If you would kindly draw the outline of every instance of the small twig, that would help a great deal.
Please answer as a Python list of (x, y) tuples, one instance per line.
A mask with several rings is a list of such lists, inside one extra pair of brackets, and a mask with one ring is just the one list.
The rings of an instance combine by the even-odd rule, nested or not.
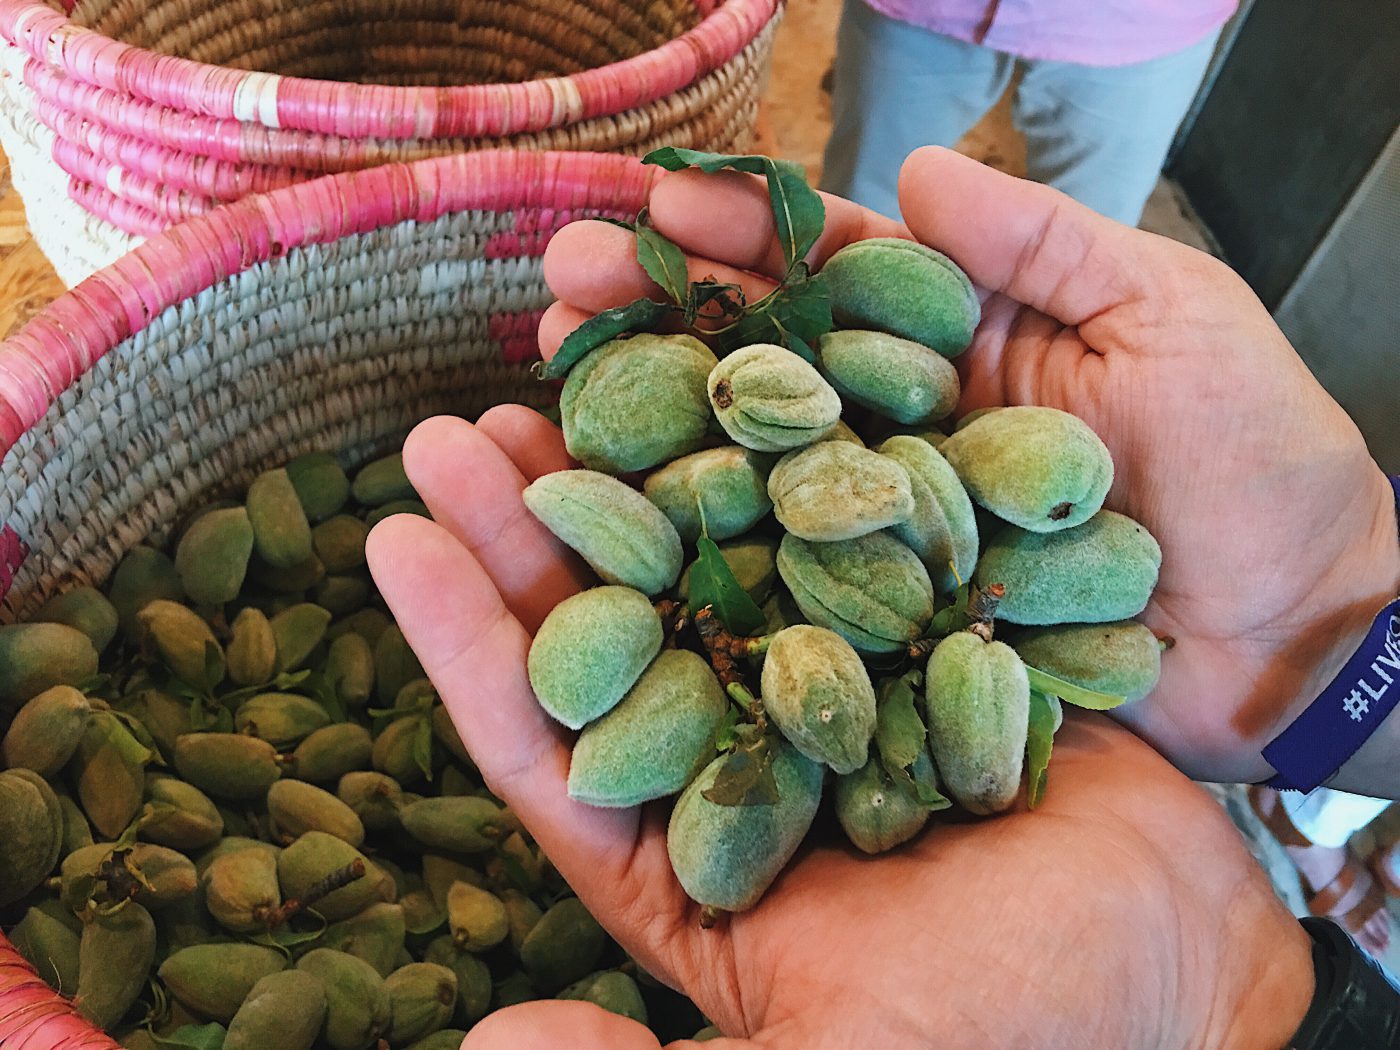
[(688, 609), (683, 603), (670, 599), (665, 599), (655, 603), (654, 607), (662, 623), (666, 647), (672, 648), (676, 646), (679, 634), (689, 625)]
[(974, 622), (990, 624), (994, 620), (997, 608), (1005, 594), (1006, 588), (1002, 583), (993, 583), (984, 588), (973, 587), (969, 598), (967, 614)]
[(724, 913), (722, 910), (710, 905), (705, 905), (700, 909), (699, 918), (699, 924), (702, 929), (713, 929), (721, 917)]
[(331, 873), (308, 888), (302, 897), (288, 899), (278, 907), (259, 911), (255, 916), (260, 922), (265, 922), (269, 930), (282, 926), (299, 913), (312, 907), (323, 898), (365, 876), (366, 872), (365, 862), (361, 859), (356, 859), (349, 864)]
[(942, 639), (925, 637), (917, 640), (909, 644), (906, 651), (908, 658), (913, 661), (919, 661), (928, 657)]

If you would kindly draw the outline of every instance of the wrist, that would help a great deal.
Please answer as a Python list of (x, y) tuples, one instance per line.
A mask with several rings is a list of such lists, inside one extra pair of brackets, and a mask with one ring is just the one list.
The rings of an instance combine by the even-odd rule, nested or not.
[[(1314, 587), (1315, 601), (1310, 615), (1300, 619), (1292, 644), (1295, 687), (1288, 702), (1266, 734), (1265, 741), (1273, 741), (1332, 684), (1365, 641), (1378, 613), (1400, 594), (1400, 526), (1397, 522), (1396, 490), (1387, 477), (1375, 469), (1369, 489), (1346, 516), (1355, 521), (1353, 540)], [(1326, 783), (1330, 786), (1365, 794), (1395, 796), (1400, 792), (1400, 766), (1393, 761), (1400, 744), (1400, 710), (1377, 725), (1367, 740)], [(1381, 675), (1370, 688), (1374, 699), (1377, 692), (1400, 690), (1400, 679), (1391, 685)]]
[[(1241, 930), (1243, 941), (1221, 962), (1220, 997), (1212, 1009), (1210, 1020), (1194, 1050), (1284, 1050), (1303, 1021), (1316, 990), (1311, 940), (1300, 924), (1280, 908), (1275, 907), (1265, 920), (1255, 914), (1249, 928)], [(1240, 925), (1238, 911), (1226, 922)]]

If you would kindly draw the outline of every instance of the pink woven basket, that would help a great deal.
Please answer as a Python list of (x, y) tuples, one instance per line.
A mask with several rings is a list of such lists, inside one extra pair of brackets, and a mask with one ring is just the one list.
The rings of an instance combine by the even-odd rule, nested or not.
[(747, 148), (782, 0), (299, 0), (53, 0), (0, 0), (0, 100), (5, 102), (0, 134), (40, 243), (64, 275), (81, 275), (171, 224), (237, 198), (323, 174), (473, 149), (503, 147), (643, 153), (661, 144), (734, 152)]
[[(448, 413), (473, 417), (493, 404), (516, 401), (544, 406), (557, 392), (530, 375), (538, 319), (550, 301), (539, 259), (552, 232), (580, 216), (635, 216), (657, 171), (632, 158), (608, 154), (486, 151), (325, 177), (225, 206), (160, 234), (60, 298), (0, 347), (0, 622), (23, 619), (54, 593), (82, 584), (101, 584), (124, 553), (140, 542), (161, 543), (188, 510), (244, 485), (260, 471), (310, 449), (337, 449), (348, 467), (376, 455), (428, 415)], [(0, 1047), (28, 1050), (74, 1050), (115, 1046), (80, 1020), (0, 935)]]

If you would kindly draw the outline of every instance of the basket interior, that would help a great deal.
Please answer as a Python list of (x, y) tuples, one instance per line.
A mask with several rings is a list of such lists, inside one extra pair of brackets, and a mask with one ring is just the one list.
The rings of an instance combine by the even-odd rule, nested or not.
[(153, 0), (136, 4), (127, 0), (82, 0), (71, 14), (74, 22), (126, 43), (155, 52), (215, 65), (301, 77), (384, 85), (437, 87), (514, 82), (574, 74), (630, 58), (654, 49), (695, 26), (703, 17), (695, 0)]
[[(0, 517), (29, 549), (0, 605), (0, 622), (22, 619), (48, 596), (85, 582), (99, 586), (123, 554), (138, 542), (160, 542), (190, 510), (246, 485), (257, 472), (313, 449), (335, 450), (350, 467), (399, 442), (419, 420), (441, 413), (474, 417), (495, 403), (520, 402), (542, 407), (555, 399), (554, 385), (539, 382), (528, 371), (534, 323), (550, 300), (538, 256), (501, 254), (490, 247), (518, 234), (518, 217), (506, 212), (455, 212), (430, 222), (404, 222), (321, 245), (304, 246), (224, 280), (155, 316), (145, 328), (115, 346), (69, 388), (4, 457)], [(597, 211), (560, 212), (540, 215), (551, 226)]]

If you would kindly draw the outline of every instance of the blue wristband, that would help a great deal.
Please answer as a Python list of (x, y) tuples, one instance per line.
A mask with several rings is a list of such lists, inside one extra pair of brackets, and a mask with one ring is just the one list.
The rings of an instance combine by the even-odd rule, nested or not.
[[(1363, 641), (1329, 687), (1261, 752), (1278, 774), (1267, 782), (1269, 787), (1310, 792), (1334, 776), (1358, 750), (1400, 702), (1400, 599), (1396, 599), (1380, 611)], [(1396, 492), (1397, 514), (1400, 515), (1400, 477), (1389, 479)]]

